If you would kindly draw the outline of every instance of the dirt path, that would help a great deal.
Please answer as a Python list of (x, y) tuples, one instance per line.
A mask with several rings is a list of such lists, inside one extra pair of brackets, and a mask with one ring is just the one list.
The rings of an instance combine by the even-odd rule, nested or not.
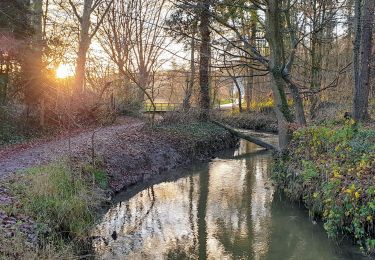
[[(59, 136), (53, 140), (40, 140), (34, 143), (11, 146), (0, 151), (0, 179), (3, 179), (11, 174), (28, 168), (42, 165), (59, 159), (68, 156), (69, 152), (69, 136)], [(114, 139), (119, 135), (131, 135), (139, 131), (145, 123), (138, 119), (123, 117), (118, 120), (118, 124), (101, 128), (88, 130), (78, 133), (74, 133), (70, 135), (71, 151), (74, 157), (84, 156), (91, 149), (92, 143), (91, 138), (94, 130), (95, 132), (95, 146), (104, 147)]]

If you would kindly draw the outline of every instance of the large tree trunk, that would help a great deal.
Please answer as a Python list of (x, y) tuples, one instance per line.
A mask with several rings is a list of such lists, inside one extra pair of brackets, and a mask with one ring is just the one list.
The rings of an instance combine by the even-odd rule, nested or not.
[(272, 73), (272, 88), (274, 96), (275, 106), (275, 111), (278, 122), (279, 145), (281, 151), (284, 151), (287, 147), (291, 138), (291, 134), (289, 130), (289, 125), (292, 121), (292, 117), (291, 112), (287, 103), (287, 98), (285, 92), (285, 87), (286, 85), (281, 75), (281, 72), (278, 72), (276, 68)]
[(325, 19), (325, 9), (318, 11), (317, 8), (320, 3), (315, 0), (312, 4), (313, 6), (313, 32), (311, 36), (311, 76), (310, 89), (313, 94), (311, 95), (310, 100), (310, 115), (311, 119), (315, 119), (316, 109), (320, 101), (320, 95), (319, 91), (321, 87), (321, 82), (322, 78), (321, 74), (322, 60), (322, 30), (318, 28), (323, 25), (319, 24)]
[[(355, 93), (358, 86), (359, 88), (359, 82), (360, 60), (361, 38), (361, 31), (362, 25), (361, 27), (362, 5), (362, 0), (355, 0), (354, 15), (354, 30), (355, 34), (354, 38), (353, 55), (353, 66), (354, 88), (354, 92), (353, 101), (355, 98)], [(354, 105), (353, 103), (353, 113), (354, 111)]]
[(356, 27), (356, 39), (354, 49), (355, 63), (354, 67), (355, 79), (354, 98), (353, 107), (353, 118), (358, 121), (363, 121), (369, 119), (368, 104), (370, 85), (370, 80), (372, 48), (372, 33), (374, 24), (375, 0), (365, 0), (363, 6), (363, 19), (360, 18), (361, 8), (361, 0), (356, 0), (356, 22), (359, 23)]
[(285, 18), (287, 26), (289, 31), (290, 41), (290, 55), (287, 63), (284, 67), (283, 72), (284, 79), (289, 87), (291, 91), (294, 103), (295, 113), (296, 122), (302, 126), (306, 125), (306, 120), (303, 101), (298, 87), (293, 81), (291, 77), (296, 50), (298, 42), (296, 35), (296, 28), (292, 24), (292, 20), (290, 11), (291, 5), (291, 0), (288, 0), (287, 6), (287, 10), (289, 10), (285, 12)]
[(210, 12), (211, 0), (210, 0), (200, 2), (201, 7), (200, 20), (200, 32), (201, 36), (200, 53), (200, 66), (199, 70), (200, 86), (200, 109), (201, 111), (200, 116), (201, 120), (205, 121), (209, 119), (210, 99), (209, 68), (211, 56), (210, 40), (211, 36), (209, 25), (210, 25)]
[(316, 37), (318, 36), (313, 36), (312, 42), (311, 57), (311, 78), (310, 89), (313, 94), (311, 95), (310, 102), (310, 115), (311, 119), (315, 119), (316, 109), (320, 101), (320, 96), (319, 92), (321, 85), (321, 74), (322, 58), (322, 54), (321, 56), (322, 49), (320, 41), (321, 40)]
[(295, 84), (289, 84), (289, 88), (291, 91), (293, 98), (295, 110), (295, 115), (296, 123), (301, 126), (305, 126), (306, 124), (306, 120), (303, 102), (299, 89)]
[(89, 32), (91, 23), (90, 19), (92, 8), (93, 0), (85, 0), (84, 5), (83, 12), (80, 23), (80, 34), (79, 47), (77, 55), (76, 65), (75, 72), (75, 91), (76, 95), (80, 96), (84, 93), (85, 87), (85, 74), (86, 66), (87, 52), (89, 48), (91, 40)]
[(281, 30), (283, 29), (281, 15), (282, 13), (281, 8), (282, 4), (280, 0), (269, 0), (269, 7), (267, 11), (267, 37), (270, 47), (271, 54), (270, 61), (270, 68), (272, 79), (272, 87), (275, 104), (275, 112), (278, 120), (279, 142), (279, 146), (282, 151), (286, 149), (291, 137), (289, 130), (289, 125), (292, 121), (292, 117), (290, 109), (287, 102), (287, 97), (285, 91), (286, 84), (283, 78), (283, 70), (285, 62), (285, 58), (283, 36)]

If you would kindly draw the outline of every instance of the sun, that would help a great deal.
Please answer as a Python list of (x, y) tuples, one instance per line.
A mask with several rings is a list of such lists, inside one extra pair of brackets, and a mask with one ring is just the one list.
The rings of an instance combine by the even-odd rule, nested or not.
[(70, 77), (74, 75), (73, 70), (71, 66), (67, 64), (60, 64), (58, 68), (56, 70), (56, 78), (60, 79), (64, 79)]

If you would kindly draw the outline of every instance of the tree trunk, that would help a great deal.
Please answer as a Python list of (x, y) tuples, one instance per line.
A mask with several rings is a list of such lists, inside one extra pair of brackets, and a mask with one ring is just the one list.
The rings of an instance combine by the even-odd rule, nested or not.
[(289, 88), (291, 91), (293, 98), (295, 110), (296, 123), (301, 126), (305, 126), (306, 124), (306, 120), (303, 102), (300, 92), (297, 86), (293, 84), (289, 84)]
[(286, 84), (282, 78), (281, 73), (274, 71), (272, 74), (272, 87), (274, 96), (275, 106), (275, 111), (278, 122), (279, 146), (281, 151), (284, 151), (287, 147), (291, 138), (291, 134), (289, 131), (289, 125), (292, 121), (291, 113), (288, 105), (286, 96), (285, 92), (285, 88)]
[(40, 101), (39, 108), (40, 112), (39, 113), (39, 123), (41, 127), (45, 127), (45, 97), (44, 93), (45, 91), (42, 86), (43, 64), (42, 55), (43, 57), (43, 0), (33, 0), (33, 17), (34, 39), (33, 48), (35, 60), (35, 64), (33, 72), (33, 76), (36, 80), (35, 87), (39, 88), (39, 103)]
[(28, 1), (26, 1), (31, 11), (30, 20), (30, 24), (33, 30), (33, 34), (30, 40), (30, 44), (27, 49), (27, 51), (24, 56), (24, 59), (22, 67), (23, 72), (23, 76), (25, 80), (24, 93), (24, 100), (27, 107), (26, 112), (27, 118), (30, 113), (35, 114), (35, 112), (38, 112), (39, 122), (42, 127), (44, 126), (44, 113), (43, 108), (41, 105), (43, 97), (43, 87), (42, 72), (43, 64), (42, 60), (43, 48), (42, 44), (43, 39), (42, 30), (42, 19), (43, 13), (42, 4), (42, 0), (34, 0), (31, 6)]
[(81, 97), (85, 90), (85, 74), (86, 66), (87, 52), (89, 48), (91, 41), (89, 31), (91, 23), (90, 19), (92, 8), (93, 0), (85, 0), (84, 5), (83, 12), (80, 23), (80, 34), (79, 47), (77, 55), (76, 65), (75, 72), (75, 94)]
[[(374, 24), (375, 0), (364, 0), (363, 11), (363, 19), (356, 17), (356, 21), (357, 23), (362, 20), (359, 25), (356, 26), (356, 34), (361, 34), (360, 37), (356, 36), (356, 40), (354, 48), (354, 55), (357, 56), (355, 62), (355, 78), (355, 86), (354, 91), (353, 114), (354, 119), (358, 121), (363, 121), (369, 119), (368, 104), (370, 85), (370, 80), (372, 48), (372, 33)], [(360, 1), (356, 0), (356, 16), (360, 14)], [(358, 43), (357, 38), (361, 38)], [(361, 53), (357, 53), (359, 49)]]
[(230, 76), (232, 79), (236, 87), (238, 94), (238, 98), (239, 102), (238, 104), (239, 112), (241, 113), (243, 112), (242, 103), (242, 93), (240, 85), (238, 82), (237, 77), (234, 75), (230, 75), (232, 74), (228, 71)]
[(271, 54), (269, 66), (272, 78), (272, 88), (274, 97), (275, 107), (274, 107), (278, 122), (279, 142), (279, 146), (282, 151), (286, 149), (291, 137), (289, 130), (289, 125), (292, 121), (291, 112), (287, 102), (287, 97), (285, 91), (286, 84), (283, 78), (283, 70), (285, 62), (285, 58), (283, 38), (281, 30), (283, 28), (281, 16), (282, 13), (281, 8), (281, 0), (269, 0), (269, 7), (267, 11), (267, 37), (270, 47)]
[(248, 113), (251, 109), (252, 96), (252, 92), (254, 85), (254, 70), (251, 68), (249, 68), (247, 73), (248, 77), (246, 80), (245, 97), (246, 107), (246, 111), (248, 111)]
[(251, 134), (243, 133), (232, 127), (221, 123), (217, 121), (212, 121), (212, 122), (221, 127), (227, 130), (234, 135), (239, 137), (250, 142), (269, 150), (279, 151), (279, 148), (256, 137), (257, 136), (252, 136)]
[(313, 23), (312, 28), (313, 32), (311, 36), (311, 78), (310, 89), (313, 94), (311, 95), (310, 100), (310, 115), (311, 119), (314, 119), (316, 114), (316, 109), (320, 101), (320, 95), (319, 91), (321, 87), (321, 82), (322, 78), (321, 74), (322, 60), (322, 30), (318, 28), (323, 25), (321, 24), (325, 19), (325, 8), (323, 7), (319, 12), (317, 9), (319, 5), (323, 4), (325, 7), (325, 3), (321, 3), (315, 0), (312, 4), (313, 6)]
[(284, 80), (287, 84), (292, 93), (292, 97), (294, 102), (296, 122), (302, 126), (306, 125), (306, 119), (304, 109), (303, 101), (298, 87), (291, 78), (291, 74), (295, 57), (296, 50), (298, 43), (295, 30), (297, 29), (292, 25), (291, 18), (290, 10), (291, 6), (291, 0), (288, 0), (287, 9), (289, 10), (285, 12), (285, 18), (287, 26), (289, 31), (290, 39), (290, 56), (287, 63), (284, 67), (283, 72)]
[(210, 40), (211, 40), (209, 25), (210, 25), (210, 12), (211, 0), (201, 1), (200, 26), (201, 41), (200, 48), (200, 65), (199, 69), (200, 87), (200, 111), (201, 109), (200, 117), (202, 121), (207, 121), (209, 117), (210, 101), (210, 96), (209, 71), (209, 67), (211, 56)]
[[(10, 64), (10, 56), (3, 58), (0, 71), (0, 105), (5, 105), (7, 101), (7, 99), (8, 93), (7, 95), (8, 89), (9, 80)], [(6, 67), (5, 68), (5, 69), (2, 68)]]
[[(362, 11), (361, 13), (362, 0), (355, 0), (354, 15), (354, 29), (355, 33), (353, 51), (353, 66), (354, 86), (354, 98), (355, 96), (355, 92), (359, 85), (360, 56), (361, 42), (361, 21)], [(354, 111), (354, 105), (353, 107), (353, 113)]]
[[(137, 84), (138, 85), (137, 98), (138, 103), (141, 105), (144, 103), (145, 99), (145, 95), (146, 93), (149, 88), (150, 80), (150, 76), (145, 66), (140, 66), (139, 78)], [(153, 96), (151, 92), (151, 97)]]
[(310, 99), (310, 115), (311, 119), (315, 119), (316, 110), (317, 106), (320, 101), (320, 96), (319, 91), (321, 84), (321, 77), (322, 55), (321, 56), (322, 49), (320, 41), (319, 43), (320, 40), (317, 35), (314, 35), (312, 40), (311, 59), (311, 80), (310, 89), (313, 93)]
[[(195, 39), (195, 33), (193, 33), (193, 35), (191, 39), (191, 49), (190, 68), (190, 75), (188, 84), (187, 88), (183, 102), (183, 109), (184, 111), (188, 111), (190, 108), (191, 107), (190, 100), (193, 92), (195, 79), (195, 44), (196, 46)], [(195, 27), (194, 30), (195, 32)]]

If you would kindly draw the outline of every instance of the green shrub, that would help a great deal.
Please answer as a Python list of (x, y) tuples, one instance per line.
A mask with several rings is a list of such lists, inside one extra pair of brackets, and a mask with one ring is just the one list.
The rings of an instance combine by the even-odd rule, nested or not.
[(375, 212), (375, 141), (375, 131), (357, 125), (352, 121), (348, 121), (342, 126), (330, 123), (323, 125), (306, 128), (295, 132), (287, 155), (277, 161), (274, 168), (274, 178), (277, 183), (291, 198), (303, 200), (312, 215), (322, 217), (325, 228), (330, 237), (335, 237), (340, 234), (347, 233), (352, 234), (363, 250), (374, 251), (375, 233), (373, 229)]

